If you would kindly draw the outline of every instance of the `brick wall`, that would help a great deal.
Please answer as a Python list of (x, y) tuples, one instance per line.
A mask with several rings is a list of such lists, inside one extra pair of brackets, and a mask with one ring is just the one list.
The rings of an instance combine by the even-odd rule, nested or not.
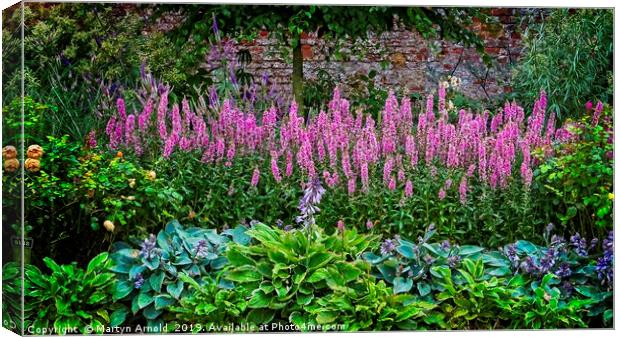
[[(302, 39), (304, 63), (304, 76), (309, 80), (315, 79), (320, 68), (328, 72), (346, 91), (355, 85), (360, 75), (367, 75), (370, 70), (376, 70), (378, 74), (375, 81), (382, 85), (411, 92), (427, 93), (436, 90), (438, 81), (452, 74), (462, 79), (461, 91), (471, 98), (482, 99), (500, 98), (503, 93), (510, 91), (510, 64), (518, 59), (521, 49), (521, 37), (518, 32), (519, 20), (524, 16), (536, 16), (537, 10), (500, 8), (491, 10), (491, 14), (497, 18), (498, 24), (489, 27), (476, 21), (473, 27), (485, 41), (485, 50), (491, 56), (492, 62), (487, 68), (476, 51), (451, 42), (440, 40), (425, 40), (420, 34), (395, 26), (391, 31), (378, 35), (369, 33), (370, 37), (366, 40), (330, 42), (317, 38), (311, 34)], [(270, 38), (268, 32), (262, 32), (255, 41), (238, 46), (239, 49), (247, 49), (252, 57), (252, 62), (246, 67), (247, 71), (258, 77), (266, 72), (281, 89), (290, 92), (292, 67), (290, 60), (290, 53), (280, 41)], [(337, 48), (343, 51), (346, 57), (338, 58), (331, 56)], [(384, 67), (380, 66), (384, 60)]]

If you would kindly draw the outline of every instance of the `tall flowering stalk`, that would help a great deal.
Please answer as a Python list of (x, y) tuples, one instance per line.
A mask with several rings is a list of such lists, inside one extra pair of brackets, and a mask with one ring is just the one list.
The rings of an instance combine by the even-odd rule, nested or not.
[[(399, 99), (390, 91), (378, 123), (367, 113), (351, 111), (349, 103), (336, 88), (332, 99), (325, 110), (307, 120), (298, 115), (296, 103), (292, 101), (285, 115), (274, 106), (261, 113), (240, 110), (232, 100), (224, 99), (215, 115), (200, 108), (193, 110), (186, 99), (168, 109), (169, 87), (161, 86), (156, 93), (145, 99), (140, 115), (127, 115), (123, 99), (117, 101), (118, 113), (110, 118), (106, 130), (111, 148), (134, 148), (137, 155), (142, 155), (140, 144), (149, 139), (160, 146), (160, 155), (170, 157), (176, 152), (200, 152), (205, 165), (231, 165), (234, 161), (249, 157), (270, 158), (260, 170), (270, 172), (278, 184), (299, 176), (312, 182), (322, 176), (328, 188), (344, 188), (351, 194), (368, 192), (373, 185), (373, 179), (391, 190), (401, 190), (405, 196), (411, 196), (413, 189), (409, 179), (420, 169), (426, 167), (434, 175), (438, 167), (445, 167), (453, 175), (448, 178), (458, 182), (459, 200), (466, 203), (469, 186), (475, 183), (495, 189), (504, 189), (514, 182), (529, 186), (532, 182), (533, 171), (541, 161), (534, 153), (542, 153), (543, 157), (553, 155), (553, 144), (572, 140), (571, 128), (565, 127), (556, 130), (554, 115), (548, 115), (546, 111), (546, 94), (542, 91), (529, 117), (525, 119), (525, 111), (514, 102), (508, 103), (493, 117), (488, 110), (478, 114), (465, 110), (459, 110), (457, 122), (447, 119), (445, 101), (440, 99), (438, 112), (434, 111), (433, 95), (428, 95), (425, 111), (413, 116), (409, 98)], [(438, 198), (444, 198), (455, 189), (439, 185), (436, 191)], [(603, 109), (601, 103), (593, 109), (595, 114)], [(150, 113), (157, 105), (157, 114)]]

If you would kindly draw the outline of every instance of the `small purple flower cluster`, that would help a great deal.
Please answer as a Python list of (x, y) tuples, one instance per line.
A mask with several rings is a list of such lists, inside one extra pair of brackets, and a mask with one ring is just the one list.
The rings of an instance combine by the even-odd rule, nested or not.
[(200, 259), (204, 259), (207, 255), (209, 253), (208, 248), (207, 241), (203, 239), (204, 240), (199, 240), (195, 248), (194, 255), (196, 258)]
[(384, 240), (380, 247), (380, 251), (383, 256), (390, 255), (396, 248), (395, 240), (393, 239), (387, 239), (385, 240)]
[(134, 281), (134, 288), (136, 289), (140, 289), (145, 281), (141, 273), (139, 273), (135, 276)]
[(602, 284), (607, 284), (610, 288), (613, 284), (614, 264), (614, 236), (613, 231), (610, 231), (607, 238), (603, 240), (603, 249), (604, 251), (603, 256), (597, 259), (596, 268), (597, 276)]
[(156, 236), (153, 234), (149, 234), (149, 238), (145, 239), (141, 245), (141, 249), (139, 253), (140, 256), (145, 259), (151, 259), (158, 255), (158, 251), (156, 247)]
[(304, 191), (304, 194), (299, 203), (299, 208), (301, 215), (296, 218), (297, 223), (303, 223), (306, 228), (315, 224), (314, 215), (320, 210), (317, 205), (320, 203), (322, 197), (326, 190), (322, 186), (319, 178), (316, 177), (309, 182), (308, 182)]

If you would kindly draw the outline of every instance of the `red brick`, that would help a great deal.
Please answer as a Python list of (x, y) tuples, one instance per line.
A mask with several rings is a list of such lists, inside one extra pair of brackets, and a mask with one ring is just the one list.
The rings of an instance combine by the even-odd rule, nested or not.
[(485, 47), (485, 52), (489, 54), (499, 54), (501, 48), (497, 47)]
[(513, 10), (509, 8), (496, 8), (491, 10), (491, 15), (496, 16), (508, 16), (513, 14)]
[(308, 59), (312, 59), (313, 55), (313, 51), (311, 46), (304, 44), (306, 45), (302, 45), (301, 50), (302, 48), (302, 55), (303, 59), (307, 60)]

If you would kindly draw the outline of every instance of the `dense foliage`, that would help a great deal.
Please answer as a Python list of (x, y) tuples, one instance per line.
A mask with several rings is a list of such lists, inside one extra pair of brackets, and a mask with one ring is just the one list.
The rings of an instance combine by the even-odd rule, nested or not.
[(610, 9), (560, 9), (552, 11), (540, 23), (531, 23), (525, 33), (525, 52), (522, 61), (516, 66), (513, 78), (515, 90), (520, 99), (528, 101), (534, 98), (537, 91), (544, 90), (548, 92), (551, 98), (549, 104), (550, 110), (555, 112), (563, 119), (571, 117), (577, 118), (582, 116), (582, 104), (589, 99), (596, 98), (604, 102), (611, 102), (613, 97), (613, 14)]
[(297, 47), (302, 34), (316, 29), (323, 38), (362, 36), (368, 27), (386, 31), (397, 13), (408, 26), (480, 47), (480, 38), (469, 33), (470, 15), (483, 15), (485, 11), (368, 7), (286, 6), (272, 18), (275, 7), (173, 6), (82, 4), (30, 4), (26, 5), (25, 69), (26, 97), (20, 98), (18, 67), (10, 61), (19, 48), (19, 11), (4, 12), (5, 80), (3, 114), (3, 235), (5, 239), (3, 269), (3, 327), (37, 334), (138, 332), (341, 331), (597, 328), (613, 327), (614, 263), (613, 108), (610, 104), (609, 10), (550, 10), (551, 15), (528, 31), (525, 59), (516, 65), (517, 99), (487, 110), (484, 103), (465, 97), (458, 76), (443, 77), (434, 93), (416, 93), (381, 86), (373, 69), (359, 78), (359, 87), (348, 91), (325, 71), (303, 91), (307, 110), (266, 75), (256, 78), (249, 74), (250, 53), (242, 47), (264, 25), (287, 24), (269, 32)]

